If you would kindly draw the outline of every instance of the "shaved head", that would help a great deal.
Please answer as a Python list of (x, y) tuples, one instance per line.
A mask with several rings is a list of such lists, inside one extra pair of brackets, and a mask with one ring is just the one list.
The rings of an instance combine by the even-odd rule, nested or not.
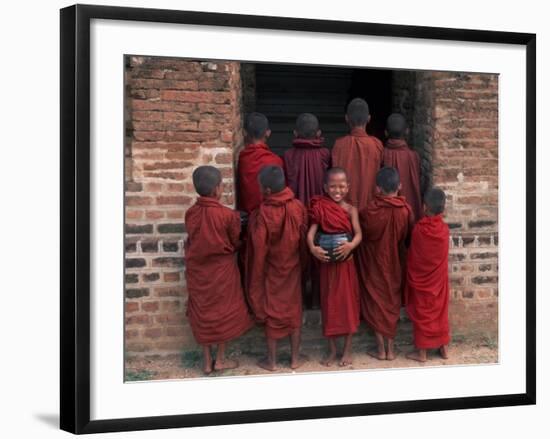
[(201, 196), (211, 196), (216, 188), (222, 181), (222, 176), (220, 171), (216, 168), (212, 166), (201, 166), (196, 168), (192, 175), (193, 184), (197, 193)]
[(424, 198), (424, 203), (432, 214), (435, 215), (441, 214), (444, 211), (446, 202), (446, 196), (444, 191), (436, 187), (430, 189), (425, 193)]
[(271, 190), (271, 193), (277, 193), (282, 191), (286, 187), (284, 171), (281, 167), (273, 165), (263, 166), (258, 175), (258, 181), (262, 188)]
[(377, 173), (376, 180), (376, 185), (381, 189), (384, 194), (387, 194), (395, 192), (399, 189), (400, 179), (397, 169), (390, 167), (384, 167)]
[(348, 122), (352, 127), (363, 126), (367, 124), (369, 120), (369, 107), (367, 103), (364, 99), (359, 98), (355, 98), (348, 104), (346, 113)]
[(296, 131), (297, 137), (305, 139), (309, 139), (316, 138), (319, 130), (319, 124), (318, 120), (316, 116), (310, 113), (303, 113), (298, 116), (296, 123)]
[(389, 138), (398, 139), (404, 138), (406, 134), (407, 128), (407, 123), (405, 117), (401, 114), (397, 113), (393, 113), (388, 117), (386, 125), (386, 129)]
[(269, 123), (267, 118), (264, 114), (253, 112), (248, 115), (246, 119), (245, 125), (245, 129), (248, 135), (254, 139), (259, 139), (263, 138), (266, 133), (269, 129)]
[(332, 167), (327, 170), (324, 176), (324, 183), (327, 184), (332, 176), (340, 174), (344, 175), (346, 178), (346, 182), (348, 179), (348, 175), (345, 169), (340, 167)]

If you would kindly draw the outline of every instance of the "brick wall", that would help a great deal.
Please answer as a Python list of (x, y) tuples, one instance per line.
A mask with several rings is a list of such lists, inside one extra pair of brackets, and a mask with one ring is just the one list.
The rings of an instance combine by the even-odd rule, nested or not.
[(442, 188), (448, 195), (446, 219), (450, 226), (452, 237), (449, 268), (451, 276), (452, 296), (450, 315), (454, 333), (472, 337), (488, 337), (496, 341), (498, 330), (498, 79), (497, 75), (439, 72), (394, 72), (394, 111), (403, 111), (412, 127), (409, 140), (421, 156), (426, 188), (433, 179), (433, 184)]
[(234, 179), (233, 150), (242, 144), (240, 64), (233, 62), (192, 62), (176, 59), (131, 56), (126, 59), (126, 113), (127, 132), (125, 144), (126, 158), (126, 286), (125, 293), (126, 319), (125, 338), (127, 354), (162, 354), (178, 352), (182, 347), (194, 343), (185, 315), (186, 290), (184, 274), (183, 241), (186, 237), (184, 219), (185, 211), (195, 200), (191, 177), (194, 166), (211, 163), (221, 169), (224, 177), (224, 191), (222, 202), (231, 207), (234, 203), (233, 183)]

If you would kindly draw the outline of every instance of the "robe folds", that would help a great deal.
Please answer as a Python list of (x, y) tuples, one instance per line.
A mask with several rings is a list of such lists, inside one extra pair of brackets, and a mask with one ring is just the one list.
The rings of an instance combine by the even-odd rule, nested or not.
[(426, 216), (417, 223), (412, 231), (411, 244), (408, 252), (406, 286), (407, 312), (413, 324), (414, 345), (419, 349), (425, 349), (438, 348), (449, 343), (450, 339), (448, 314), (449, 294), (448, 261), (449, 237), (449, 229), (440, 214), (435, 216)]
[(380, 140), (375, 137), (368, 135), (366, 131), (360, 128), (353, 128), (349, 135), (337, 139), (332, 150), (332, 166), (344, 168), (348, 174), (350, 189), (348, 195), (349, 202), (360, 210), (366, 207), (369, 201), (374, 197), (376, 188), (376, 175), (381, 166), (383, 155), (383, 146)]
[(249, 144), (239, 153), (237, 174), (238, 178), (238, 199), (237, 203), (238, 209), (244, 211), (249, 214), (259, 206), (262, 200), (262, 196), (258, 181), (258, 173), (264, 166), (273, 165), (284, 167), (282, 159), (270, 150), (267, 144), (263, 143)]
[(323, 146), (323, 139), (302, 139), (298, 138), (293, 141), (293, 147), (285, 152), (284, 157), (284, 163), (288, 185), (298, 199), (307, 207), (312, 196), (323, 194), (323, 190), (324, 174), (331, 164), (331, 155), (329, 150)]
[(300, 201), (295, 199), (293, 192), (287, 187), (282, 191), (265, 197), (259, 208), (252, 213), (249, 220), (246, 257), (246, 291), (248, 300), (257, 321), (264, 324), (266, 336), (271, 339), (278, 339), (292, 334), (302, 323), (302, 268), (307, 252), (306, 238), (307, 226), (307, 212), (305, 207)]
[(187, 314), (194, 337), (199, 344), (206, 345), (224, 343), (241, 335), (253, 326), (253, 320), (249, 314), (241, 284), (241, 279), (237, 264), (236, 253), (239, 245), (240, 221), (238, 213), (222, 205), (216, 199), (208, 197), (199, 197), (196, 203), (186, 212), (185, 223), (188, 234), (185, 244), (186, 276), (188, 293)]
[[(344, 261), (338, 262), (319, 262), (320, 280), (320, 296), (323, 331), (325, 337), (341, 336), (358, 332), (360, 308), (359, 299), (359, 288), (353, 256)], [(311, 224), (318, 224), (320, 231), (327, 233), (348, 233), (353, 234), (353, 229), (349, 213), (329, 197), (325, 195), (313, 197), (310, 204), (309, 215)]]
[(361, 292), (361, 314), (367, 325), (377, 332), (392, 339), (396, 333), (402, 300), (403, 279), (403, 271), (400, 255), (402, 247), (415, 220), (410, 207), (403, 196), (386, 196), (378, 194), (365, 209), (359, 212), (359, 218), (364, 238), (358, 248), (356, 261)]
[(402, 139), (388, 139), (384, 147), (383, 166), (395, 167), (400, 174), (401, 188), (399, 194), (405, 197), (415, 216), (415, 222), (423, 217), (420, 181), (421, 170), (419, 156), (417, 152), (409, 148), (406, 141)]

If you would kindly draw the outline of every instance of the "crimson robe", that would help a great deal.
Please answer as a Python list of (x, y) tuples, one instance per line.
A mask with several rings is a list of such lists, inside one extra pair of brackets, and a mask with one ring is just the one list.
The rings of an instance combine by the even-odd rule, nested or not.
[(298, 138), (293, 140), (293, 148), (288, 150), (284, 154), (284, 163), (288, 185), (295, 194), (296, 198), (300, 200), (307, 207), (312, 196), (323, 194), (323, 190), (324, 174), (331, 164), (331, 155), (329, 150), (323, 146), (323, 139), (302, 139)]
[(188, 295), (187, 314), (193, 334), (197, 342), (202, 345), (209, 345), (223, 343), (240, 336), (252, 326), (253, 322), (249, 314), (241, 284), (240, 276), (237, 264), (236, 253), (239, 246), (240, 218), (238, 213), (222, 205), (216, 199), (209, 197), (199, 197), (196, 203), (186, 211), (185, 223), (188, 234), (185, 244), (186, 276)]
[(257, 321), (265, 324), (265, 331), (268, 338), (277, 339), (290, 335), (302, 325), (302, 265), (306, 254), (307, 211), (303, 204), (295, 198), (291, 190), (287, 187), (283, 191), (267, 196), (260, 205), (251, 215), (249, 220), (246, 257), (246, 265), (247, 297)]
[(365, 209), (359, 212), (359, 216), (363, 234), (363, 239), (357, 251), (357, 265), (361, 295), (361, 314), (369, 327), (387, 337), (393, 338), (396, 333), (402, 300), (402, 280), (403, 274), (400, 256), (400, 249), (407, 237), (414, 220), (411, 208), (402, 196), (386, 196), (378, 194)]
[[(360, 309), (359, 300), (359, 287), (353, 255), (344, 261), (334, 262), (319, 262), (320, 278), (320, 295), (323, 330), (324, 337), (340, 336), (354, 333), (358, 330)], [(348, 233), (353, 234), (353, 229), (349, 213), (329, 197), (325, 196), (316, 196), (312, 198), (309, 211), (311, 224), (318, 224), (320, 231), (326, 233)]]
[(352, 129), (349, 135), (337, 139), (332, 150), (332, 166), (344, 168), (348, 174), (350, 189), (348, 195), (349, 202), (360, 210), (367, 206), (369, 201), (374, 197), (376, 186), (376, 175), (381, 166), (383, 155), (383, 146), (380, 140), (375, 137), (368, 135), (366, 131), (357, 127)]
[(383, 166), (388, 166), (396, 168), (399, 172), (401, 184), (401, 189), (398, 195), (403, 195), (411, 207), (417, 222), (423, 215), (420, 184), (421, 167), (420, 169), (420, 159), (417, 152), (409, 148), (406, 141), (402, 139), (388, 139), (385, 145), (383, 160)]
[(414, 344), (419, 349), (438, 348), (449, 343), (450, 339), (448, 314), (449, 294), (448, 261), (449, 237), (449, 229), (441, 215), (423, 217), (415, 226), (412, 233), (411, 244), (408, 252), (406, 286), (407, 312), (413, 324)]
[(249, 144), (240, 152), (239, 156), (237, 173), (238, 175), (238, 198), (237, 203), (238, 209), (250, 213), (259, 206), (262, 200), (262, 196), (258, 181), (258, 173), (264, 166), (273, 165), (284, 167), (282, 159), (270, 150), (267, 144), (263, 143)]

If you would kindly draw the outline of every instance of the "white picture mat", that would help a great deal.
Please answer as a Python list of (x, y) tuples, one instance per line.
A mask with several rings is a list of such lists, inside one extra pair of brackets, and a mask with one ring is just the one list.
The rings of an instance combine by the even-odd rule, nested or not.
[[(520, 393), (525, 391), (525, 76), (525, 48), (518, 46), (481, 44), (262, 30), (108, 21), (94, 21), (91, 28), (91, 196), (92, 207), (91, 230), (92, 263), (91, 272), (91, 419), (101, 419), (271, 408), (310, 406)], [(164, 56), (394, 68), (488, 72), (499, 73), (499, 365), (433, 367), (402, 369), (218, 378), (123, 384), (123, 333), (124, 179), (123, 54)]]

